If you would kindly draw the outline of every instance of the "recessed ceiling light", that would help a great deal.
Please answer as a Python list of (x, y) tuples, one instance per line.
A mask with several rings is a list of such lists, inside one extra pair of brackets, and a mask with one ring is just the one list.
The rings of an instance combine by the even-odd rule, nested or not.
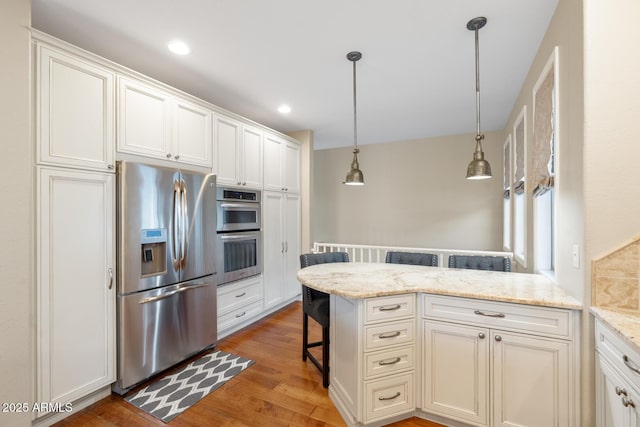
[(291, 112), (291, 107), (288, 105), (284, 104), (279, 107), (278, 108), (278, 112), (282, 113), (283, 114), (287, 114)]
[(190, 53), (190, 48), (183, 42), (179, 41), (175, 41), (169, 42), (167, 46), (168, 46), (169, 50), (176, 54), (181, 55), (186, 55)]

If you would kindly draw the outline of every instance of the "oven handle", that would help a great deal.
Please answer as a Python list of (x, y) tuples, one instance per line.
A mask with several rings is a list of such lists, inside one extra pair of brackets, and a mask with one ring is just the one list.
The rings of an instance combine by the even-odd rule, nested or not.
[(259, 205), (256, 203), (233, 203), (224, 202), (220, 203), (220, 208), (246, 208), (251, 210), (255, 210)]
[(251, 234), (234, 235), (218, 234), (218, 237), (222, 240), (245, 240), (249, 239), (253, 237), (254, 238), (258, 236), (258, 235), (253, 233)]

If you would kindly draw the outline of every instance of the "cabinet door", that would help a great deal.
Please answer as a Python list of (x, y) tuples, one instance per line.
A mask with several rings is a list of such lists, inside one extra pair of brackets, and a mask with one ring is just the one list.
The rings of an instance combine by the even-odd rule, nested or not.
[(102, 67), (47, 47), (39, 46), (37, 52), (37, 149), (39, 163), (63, 165), (101, 170), (113, 170), (115, 154), (114, 135), (114, 74)]
[(571, 374), (570, 365), (570, 351), (568, 342), (496, 331), (492, 331), (493, 372), (494, 426), (562, 426), (569, 425), (570, 391), (569, 387)]
[(618, 371), (602, 356), (596, 352), (596, 425), (600, 427), (637, 427), (639, 423), (638, 411), (636, 402), (640, 402), (634, 390)]
[(114, 204), (114, 175), (106, 173), (68, 171), (51, 168), (38, 168), (37, 229), (37, 275), (37, 401), (63, 404), (84, 396), (115, 381), (115, 328), (114, 237), (115, 233)]
[(284, 250), (283, 229), (283, 204), (284, 194), (275, 192), (263, 192), (263, 201), (262, 205), (263, 215), (264, 279), (264, 301), (265, 309), (272, 307), (281, 302), (284, 298), (283, 285), (284, 274), (283, 269)]
[(489, 333), (488, 329), (430, 321), (424, 321), (424, 334), (423, 345), (424, 351), (423, 410), (435, 413), (451, 418), (473, 423), (477, 425), (488, 425), (489, 363)]
[(237, 186), (241, 185), (239, 162), (241, 127), (240, 123), (225, 116), (215, 115), (215, 144), (217, 152), (216, 159), (217, 169), (216, 167), (217, 183), (219, 184)]
[(262, 189), (263, 185), (263, 143), (262, 132), (260, 129), (245, 125), (243, 125), (242, 134), (242, 156), (241, 154), (242, 185), (252, 188), (258, 189)]
[(211, 169), (213, 165), (212, 158), (212, 112), (206, 108), (197, 104), (180, 99), (176, 99), (174, 103), (173, 114), (174, 121), (173, 126), (173, 144), (174, 158), (180, 162), (194, 165), (203, 166)]
[(300, 196), (293, 194), (286, 194), (285, 201), (284, 226), (285, 256), (284, 265), (285, 265), (284, 276), (284, 290), (285, 298), (291, 298), (301, 293), (301, 286), (296, 277), (297, 272), (299, 269), (300, 243)]
[(171, 100), (170, 95), (152, 87), (120, 77), (119, 81), (118, 144), (118, 150), (122, 152), (153, 157), (163, 159), (172, 159), (174, 155), (172, 148), (171, 122), (170, 118), (171, 110)]
[(300, 155), (301, 151), (299, 145), (291, 142), (286, 142), (284, 149), (284, 187), (286, 192), (300, 193)]
[(265, 133), (264, 142), (264, 190), (284, 191), (283, 162), (283, 153), (286, 142), (277, 136)]

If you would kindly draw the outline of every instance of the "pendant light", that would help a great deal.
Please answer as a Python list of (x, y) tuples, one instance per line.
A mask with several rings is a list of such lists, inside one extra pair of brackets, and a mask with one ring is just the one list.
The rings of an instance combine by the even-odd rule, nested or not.
[(353, 97), (354, 119), (354, 123), (353, 127), (354, 131), (354, 142), (353, 157), (350, 169), (343, 184), (350, 185), (364, 185), (364, 179), (363, 174), (359, 167), (357, 155), (359, 152), (357, 145), (357, 113), (356, 90), (356, 62), (361, 59), (362, 55), (361, 52), (353, 51), (347, 54), (347, 59), (353, 63)]
[(476, 142), (476, 146), (473, 159), (468, 166), (466, 178), (474, 180), (492, 178), (491, 169), (489, 163), (484, 158), (484, 154), (481, 143), (484, 137), (480, 130), (480, 90), (479, 67), (479, 40), (478, 33), (481, 28), (485, 26), (487, 19), (484, 17), (477, 17), (470, 20), (467, 24), (467, 29), (475, 32), (475, 56), (476, 78), (476, 115), (477, 133), (475, 138)]

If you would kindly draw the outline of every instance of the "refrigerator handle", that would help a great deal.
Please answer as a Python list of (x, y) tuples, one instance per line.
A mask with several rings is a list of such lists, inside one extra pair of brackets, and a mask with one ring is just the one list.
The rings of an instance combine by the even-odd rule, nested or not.
[(181, 180), (180, 188), (181, 194), (181, 215), (182, 223), (181, 228), (182, 234), (181, 245), (181, 268), (186, 268), (187, 250), (187, 241), (188, 219), (188, 205), (186, 185), (184, 181), (185, 180)]
[(172, 230), (173, 234), (172, 243), (172, 257), (174, 268), (177, 271), (180, 267), (180, 241), (181, 235), (180, 230), (181, 226), (180, 209), (180, 189), (178, 181), (174, 181), (173, 202)]

